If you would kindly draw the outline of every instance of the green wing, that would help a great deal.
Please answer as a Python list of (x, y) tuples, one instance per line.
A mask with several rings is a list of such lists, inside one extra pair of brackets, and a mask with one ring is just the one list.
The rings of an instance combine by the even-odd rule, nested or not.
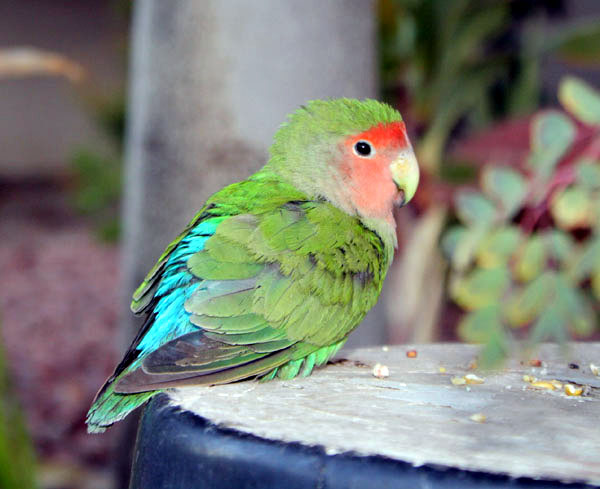
[[(224, 218), (201, 250), (187, 260), (186, 269), (202, 283), (184, 303), (189, 319), (199, 329), (163, 345), (146, 356), (139, 367), (121, 377), (114, 391), (122, 393), (131, 393), (190, 384), (210, 384), (225, 383), (250, 377), (292, 376), (309, 373), (313, 365), (323, 363), (343, 342), (377, 300), (388, 265), (389, 251), (378, 236), (355, 219), (325, 202), (288, 200), (284, 203)], [(142, 297), (153, 287), (151, 274), (141, 289), (138, 304), (148, 303)]]

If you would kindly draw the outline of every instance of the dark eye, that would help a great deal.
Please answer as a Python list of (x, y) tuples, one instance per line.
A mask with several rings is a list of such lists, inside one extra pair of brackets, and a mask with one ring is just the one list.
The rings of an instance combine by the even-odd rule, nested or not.
[(374, 152), (372, 147), (370, 143), (366, 141), (362, 140), (357, 142), (356, 142), (354, 146), (354, 152), (358, 155), (363, 157), (367, 157), (372, 155)]

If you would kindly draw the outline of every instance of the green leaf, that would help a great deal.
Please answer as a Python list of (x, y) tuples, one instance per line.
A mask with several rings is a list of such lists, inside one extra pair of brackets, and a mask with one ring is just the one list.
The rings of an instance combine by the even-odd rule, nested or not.
[(7, 367), (4, 348), (0, 343), (0, 488), (5, 489), (33, 489), (37, 487), (36, 478), (36, 466), (34, 448), (27, 429), (24, 414), (19, 403), (11, 381), (10, 371)]
[(469, 310), (477, 309), (497, 303), (505, 292), (510, 282), (510, 278), (509, 271), (503, 267), (492, 269), (476, 269), (466, 276), (456, 279), (452, 287), (452, 294), (455, 301), (463, 308)]
[(448, 259), (452, 260), (458, 246), (460, 242), (468, 231), (465, 227), (461, 226), (453, 226), (447, 230), (442, 239), (441, 244), (442, 252)]
[(598, 19), (594, 19), (587, 25), (577, 25), (572, 31), (562, 35), (558, 45), (554, 49), (560, 57), (571, 63), (582, 64), (589, 64), (597, 67), (600, 62), (600, 23)]
[(595, 330), (595, 315), (587, 299), (578, 288), (573, 287), (563, 275), (558, 275), (556, 283), (556, 301), (563, 311), (563, 315), (573, 333), (579, 336), (588, 336)]
[(537, 109), (539, 104), (540, 84), (540, 60), (539, 56), (532, 55), (525, 50), (522, 50), (520, 57), (521, 68), (517, 74), (512, 88), (508, 94), (508, 114), (514, 116), (531, 114)]
[(561, 103), (574, 117), (587, 124), (595, 125), (600, 124), (600, 93), (583, 81), (574, 77), (565, 77), (562, 81), (559, 87), (558, 98)]
[(459, 336), (465, 341), (472, 343), (483, 343), (487, 342), (495, 329), (502, 328), (501, 321), (500, 305), (492, 305), (467, 313), (461, 320), (458, 327)]
[(572, 256), (567, 265), (567, 275), (570, 281), (574, 283), (578, 283), (588, 277), (593, 270), (600, 265), (600, 237), (596, 237), (575, 254)]
[(501, 323), (501, 318), (500, 307), (497, 305), (493, 305), (470, 312), (463, 317), (459, 324), (458, 329), (459, 335), (463, 340), (474, 343), (483, 343), (484, 347), (480, 355), (480, 363), (482, 367), (487, 368), (495, 366), (505, 357), (508, 351), (508, 339), (507, 334)]
[(572, 256), (575, 245), (575, 241), (571, 235), (563, 231), (557, 229), (553, 229), (542, 234), (541, 236), (545, 244), (545, 249), (547, 250), (549, 257), (550, 257), (562, 263)]
[(545, 308), (533, 327), (529, 340), (532, 345), (538, 344), (544, 341), (555, 341), (562, 344), (566, 342), (567, 338), (566, 322), (562, 314), (563, 312), (558, 304), (553, 303), (548, 306), (550, 307)]
[(516, 277), (523, 282), (527, 282), (539, 276), (545, 267), (546, 259), (546, 253), (543, 239), (538, 235), (533, 236), (525, 243), (520, 252), (515, 263), (514, 270)]
[(479, 244), (488, 232), (488, 228), (481, 226), (474, 226), (476, 227), (466, 228), (464, 233), (452, 233), (455, 235), (448, 237), (449, 240), (446, 244), (446, 249), (449, 249), (454, 244), (453, 255), (451, 259), (452, 268), (459, 271), (464, 270), (471, 264)]
[(594, 269), (592, 273), (591, 278), (592, 291), (597, 301), (600, 301), (600, 264), (594, 268)]
[(479, 192), (471, 191), (463, 191), (458, 193), (456, 200), (456, 209), (458, 216), (463, 223), (470, 225), (491, 225), (496, 215), (496, 209), (493, 203)]
[(560, 159), (565, 153), (572, 143), (575, 136), (575, 129), (574, 125), (568, 117), (559, 111), (546, 111), (536, 116), (531, 125), (531, 152), (528, 163), (531, 168), (546, 178), (552, 171)]
[(521, 206), (527, 193), (527, 185), (525, 180), (519, 172), (506, 167), (501, 167), (487, 166), (482, 173), (482, 186), (485, 193), (492, 198), (500, 203), (506, 218), (511, 218)]
[(594, 216), (592, 201), (589, 190), (581, 186), (571, 186), (556, 193), (553, 197), (550, 204), (550, 211), (558, 227), (567, 230), (585, 227), (589, 227), (592, 223)]
[(584, 158), (576, 163), (576, 180), (579, 185), (592, 190), (600, 189), (600, 162), (597, 161), (590, 158)]
[(510, 257), (517, 248), (522, 238), (521, 231), (516, 227), (513, 226), (509, 227), (503, 227), (492, 232), (483, 239), (478, 247), (477, 256), (478, 265), (483, 268), (494, 268), (505, 265), (508, 261)]
[(504, 329), (498, 329), (494, 329), (493, 333), (485, 344), (480, 354), (480, 366), (484, 369), (488, 369), (497, 368), (508, 354), (510, 350), (509, 338)]
[(71, 167), (76, 179), (76, 188), (74, 194), (74, 202), (79, 211), (89, 214), (96, 214), (119, 201), (121, 189), (121, 174), (120, 161), (106, 157), (86, 149), (81, 149), (74, 154), (71, 161)]
[(504, 311), (509, 324), (514, 327), (521, 327), (526, 325), (533, 321), (547, 305), (555, 288), (555, 274), (552, 272), (546, 272), (515, 293), (508, 302)]

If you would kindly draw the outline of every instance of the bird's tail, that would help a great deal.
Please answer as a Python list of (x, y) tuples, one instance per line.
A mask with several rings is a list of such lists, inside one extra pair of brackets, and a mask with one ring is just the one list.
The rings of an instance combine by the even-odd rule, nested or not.
[(88, 433), (99, 433), (103, 432), (114, 423), (123, 419), (131, 412), (143, 404), (161, 391), (152, 391), (133, 394), (120, 394), (114, 392), (115, 380), (111, 378), (99, 392), (88, 412), (86, 420)]

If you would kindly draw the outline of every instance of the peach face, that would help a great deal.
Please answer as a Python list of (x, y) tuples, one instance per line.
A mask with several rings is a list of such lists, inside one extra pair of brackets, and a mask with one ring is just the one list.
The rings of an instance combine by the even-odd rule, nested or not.
[(418, 167), (403, 121), (385, 125), (381, 124), (361, 133), (347, 137), (344, 141), (342, 147), (343, 156), (340, 165), (340, 171), (350, 188), (350, 196), (355, 208), (360, 209), (363, 214), (375, 218), (389, 218), (393, 205), (404, 205), (414, 196), (418, 182)]

